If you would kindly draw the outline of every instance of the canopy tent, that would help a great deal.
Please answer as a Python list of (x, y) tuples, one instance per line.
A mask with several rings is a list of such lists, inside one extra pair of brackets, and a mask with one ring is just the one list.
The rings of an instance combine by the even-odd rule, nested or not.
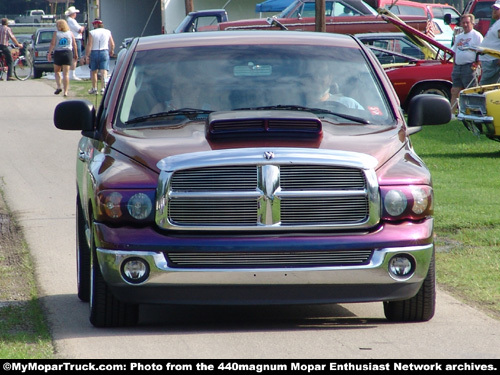
[(257, 13), (262, 12), (280, 12), (283, 10), (295, 0), (268, 0), (261, 3), (257, 4), (256, 5), (256, 10), (255, 10)]

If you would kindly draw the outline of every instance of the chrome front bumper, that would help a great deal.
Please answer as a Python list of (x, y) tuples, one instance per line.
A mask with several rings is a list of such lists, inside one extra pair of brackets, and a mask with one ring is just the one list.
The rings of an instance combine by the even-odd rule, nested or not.
[[(306, 303), (358, 302), (403, 299), (410, 298), (416, 293), (427, 274), (434, 249), (433, 244), (421, 246), (385, 248), (376, 250), (369, 264), (356, 266), (321, 267), (307, 268), (203, 269), (170, 268), (162, 252), (145, 252), (113, 251), (100, 248), (97, 251), (98, 261), (105, 280), (118, 298), (135, 303), (188, 303), (213, 304)], [(135, 285), (126, 282), (121, 275), (121, 266), (126, 259), (131, 257), (144, 259), (148, 262), (151, 272), (149, 278), (141, 284)], [(390, 275), (388, 269), (389, 261), (395, 254), (409, 254), (415, 259), (416, 269), (412, 276), (405, 280), (397, 280)]]

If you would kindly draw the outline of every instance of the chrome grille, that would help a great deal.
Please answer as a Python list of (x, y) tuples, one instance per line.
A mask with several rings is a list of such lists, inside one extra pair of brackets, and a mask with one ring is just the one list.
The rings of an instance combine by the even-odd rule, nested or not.
[(305, 198), (291, 200), (283, 199), (281, 203), (281, 221), (283, 225), (318, 224), (343, 224), (358, 223), (364, 221), (368, 215), (368, 198), (364, 195), (351, 197)]
[(207, 253), (170, 253), (166, 254), (170, 267), (185, 267), (194, 268), (199, 267), (208, 268), (226, 268), (230, 267), (239, 268), (294, 267), (319, 267), (361, 265), (369, 263), (372, 255), (372, 250), (347, 250), (345, 251), (332, 251), (290, 252), (275, 252), (267, 253), (254, 252), (232, 253), (221, 252)]
[(188, 225), (197, 224), (216, 223), (219, 225), (254, 225), (256, 221), (257, 204), (257, 200), (214, 199), (209, 201), (206, 199), (194, 199), (173, 199), (169, 205), (169, 215), (173, 221), (178, 225)]
[(262, 149), (236, 149), (181, 155), (164, 159), (158, 164), (161, 171), (158, 188), (156, 221), (160, 228), (180, 230), (217, 230), (221, 231), (242, 230), (289, 230), (366, 229), (378, 223), (380, 214), (380, 198), (376, 175), (371, 166), (377, 164), (371, 157), (361, 154), (311, 149)]
[(171, 189), (177, 191), (224, 191), (247, 190), (254, 189), (257, 184), (256, 166), (240, 166), (236, 171), (234, 167), (212, 167), (200, 169), (184, 170), (176, 172), (174, 177), (171, 182)]
[(280, 171), (280, 184), (282, 189), (289, 190), (329, 190), (358, 189), (363, 190), (365, 186), (365, 180), (362, 170), (351, 168), (344, 168), (317, 166), (281, 166)]
[(460, 112), (467, 114), (471, 114), (486, 115), (486, 99), (484, 95), (474, 94), (460, 94), (459, 100)]

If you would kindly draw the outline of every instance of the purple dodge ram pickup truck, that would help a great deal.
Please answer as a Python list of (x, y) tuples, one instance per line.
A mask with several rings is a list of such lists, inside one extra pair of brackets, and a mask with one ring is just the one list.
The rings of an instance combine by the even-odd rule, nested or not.
[(393, 321), (426, 321), (433, 317), (435, 306), (435, 286), (433, 229), (433, 190), (429, 171), (413, 149), (409, 136), (423, 125), (447, 124), (452, 116), (448, 100), (436, 95), (418, 95), (409, 104), (406, 121), (393, 87), (374, 55), (352, 35), (287, 31), (218, 31), (154, 36), (134, 39), (119, 59), (98, 109), (86, 100), (67, 100), (55, 108), (54, 123), (60, 129), (82, 131), (76, 158), (77, 182), (76, 208), (77, 219), (78, 298), (90, 302), (90, 322), (97, 327), (126, 326), (138, 324), (139, 304), (314, 304), (383, 301), (386, 317)]

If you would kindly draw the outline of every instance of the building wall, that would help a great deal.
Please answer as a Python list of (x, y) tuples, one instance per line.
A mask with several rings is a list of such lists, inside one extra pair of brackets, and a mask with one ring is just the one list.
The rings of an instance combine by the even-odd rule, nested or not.
[(123, 39), (131, 37), (159, 34), (161, 31), (161, 23), (160, 0), (99, 0), (98, 13), (107, 29), (111, 30), (118, 51)]
[[(123, 39), (131, 37), (153, 35), (162, 33), (162, 25), (164, 21), (166, 33), (172, 33), (185, 16), (185, 0), (88, 0), (88, 12), (90, 21), (97, 17), (102, 18), (105, 27), (111, 30), (118, 51)], [(221, 8), (225, 7), (230, 20), (253, 18), (259, 18), (259, 14), (255, 12), (255, 5), (265, 0), (193, 0), (194, 10)], [(162, 6), (165, 11), (162, 17)]]

